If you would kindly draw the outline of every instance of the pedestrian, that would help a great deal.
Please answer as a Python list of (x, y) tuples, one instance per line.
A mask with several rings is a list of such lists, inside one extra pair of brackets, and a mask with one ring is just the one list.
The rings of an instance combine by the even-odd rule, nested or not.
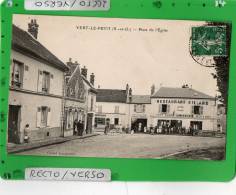
[(82, 119), (81, 128), (80, 134), (82, 137), (84, 130), (84, 121)]
[(107, 135), (109, 130), (109, 123), (107, 122), (105, 126), (104, 134)]
[(144, 133), (148, 132), (147, 131), (147, 127), (145, 125), (144, 129)]
[(78, 132), (77, 135), (80, 136), (81, 136), (82, 126), (81, 120), (79, 120), (77, 124), (77, 128)]
[(77, 135), (78, 133), (78, 121), (76, 118), (73, 123), (73, 135)]
[(29, 124), (26, 124), (24, 130), (24, 141), (25, 143), (29, 143)]

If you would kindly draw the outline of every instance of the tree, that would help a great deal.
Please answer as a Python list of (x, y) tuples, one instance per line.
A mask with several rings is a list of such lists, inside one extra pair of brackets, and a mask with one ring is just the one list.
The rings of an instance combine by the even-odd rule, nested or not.
[(226, 26), (226, 41), (227, 55), (225, 56), (218, 56), (213, 58), (215, 62), (215, 66), (216, 74), (212, 73), (213, 78), (217, 80), (218, 91), (222, 94), (217, 97), (226, 107), (227, 108), (228, 95), (228, 91), (229, 73), (229, 66), (230, 52), (231, 34), (231, 30), (232, 28), (230, 23), (218, 22), (210, 22), (206, 25), (213, 26), (211, 25), (218, 26)]

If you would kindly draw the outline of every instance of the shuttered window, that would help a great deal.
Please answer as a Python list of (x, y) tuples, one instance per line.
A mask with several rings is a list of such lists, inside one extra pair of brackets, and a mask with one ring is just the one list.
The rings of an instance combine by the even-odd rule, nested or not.
[(51, 109), (49, 107), (43, 106), (42, 107), (38, 107), (37, 109), (36, 120), (36, 127), (40, 128), (44, 127), (51, 126)]

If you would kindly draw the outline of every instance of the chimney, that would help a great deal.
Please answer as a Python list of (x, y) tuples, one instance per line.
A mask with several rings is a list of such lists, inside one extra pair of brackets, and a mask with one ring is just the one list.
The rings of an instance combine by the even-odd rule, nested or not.
[(39, 25), (37, 23), (36, 19), (31, 19), (31, 21), (32, 22), (28, 23), (28, 31), (36, 40), (38, 36), (38, 31)]
[(132, 96), (132, 89), (130, 87), (129, 92), (129, 96)]
[(152, 96), (155, 92), (155, 87), (154, 83), (151, 87), (151, 94)]
[(126, 84), (126, 94), (128, 94), (129, 88), (129, 84)]
[(128, 94), (129, 100), (130, 103), (132, 100), (132, 89), (130, 87), (129, 92), (129, 96)]
[(95, 80), (95, 76), (93, 72), (90, 76), (90, 82), (94, 87)]
[(86, 78), (87, 78), (87, 74), (88, 70), (85, 65), (81, 70), (81, 74)]

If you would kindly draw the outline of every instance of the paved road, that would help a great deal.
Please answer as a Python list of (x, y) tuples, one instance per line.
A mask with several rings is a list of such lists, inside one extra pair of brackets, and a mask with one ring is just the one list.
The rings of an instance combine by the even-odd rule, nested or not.
[(61, 144), (53, 145), (32, 150), (20, 153), (20, 154), (35, 155), (48, 155), (53, 156), (57, 155), (74, 156), (74, 155), (84, 157), (111, 157), (134, 158), (159, 158), (171, 154), (182, 151), (191, 150), (202, 148), (220, 147), (224, 147), (225, 143), (225, 138), (196, 137), (187, 136), (165, 135), (158, 135), (136, 134), (132, 135), (128, 134), (120, 134), (116, 135), (99, 135), (94, 137), (83, 139), (79, 139), (71, 141)]

